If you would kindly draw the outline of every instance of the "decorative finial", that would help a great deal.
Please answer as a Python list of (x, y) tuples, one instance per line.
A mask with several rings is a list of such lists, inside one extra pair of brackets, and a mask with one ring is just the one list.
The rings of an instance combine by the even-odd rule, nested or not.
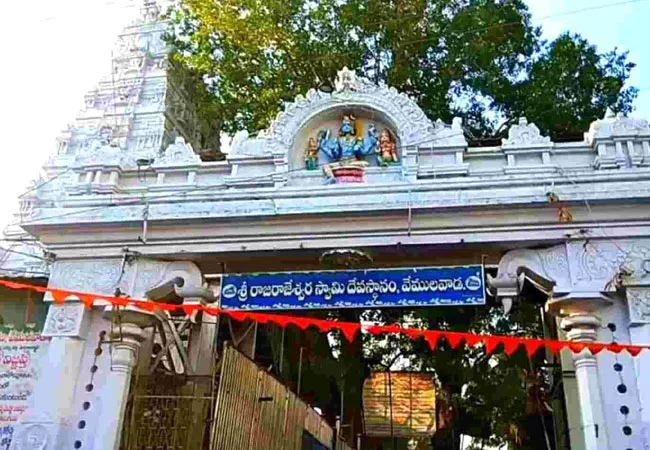
[(336, 91), (358, 90), (359, 86), (359, 82), (355, 72), (345, 67), (337, 73), (337, 78), (335, 84)]

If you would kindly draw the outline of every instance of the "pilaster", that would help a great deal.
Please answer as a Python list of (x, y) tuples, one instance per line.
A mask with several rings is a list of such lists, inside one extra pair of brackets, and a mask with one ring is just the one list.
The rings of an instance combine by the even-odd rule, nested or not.
[[(599, 379), (597, 358), (586, 349), (581, 352), (573, 355), (573, 360), (579, 395), (581, 422), (581, 431), (586, 450), (607, 449), (609, 445), (601, 392), (601, 384)], [(601, 324), (600, 319), (593, 314), (577, 312), (561, 319), (560, 326), (566, 333), (568, 340), (575, 342), (595, 342), (597, 335), (597, 331)]]
[(126, 405), (129, 393), (131, 381), (131, 376), (138, 360), (140, 347), (146, 335), (142, 327), (149, 325), (155, 320), (150, 314), (134, 310), (120, 311), (120, 325), (112, 328), (110, 335), (111, 342), (110, 347), (111, 370), (102, 389), (101, 399), (102, 407), (101, 412), (94, 435), (94, 450), (118, 450), (120, 443), (124, 420)]
[[(586, 450), (605, 450), (609, 448), (608, 428), (602, 395), (603, 383), (600, 376), (597, 356), (591, 354), (589, 350), (585, 349), (578, 353), (573, 353), (572, 358), (578, 392), (578, 398), (580, 409), (580, 433)], [(596, 342), (601, 326), (601, 311), (611, 304), (610, 300), (599, 292), (572, 294), (561, 298), (549, 301), (546, 305), (547, 311), (559, 318), (559, 326), (566, 334), (567, 341), (584, 343)]]
[(16, 450), (27, 448), (47, 449), (60, 447), (65, 437), (65, 430), (67, 426), (67, 418), (71, 415), (74, 390), (76, 386), (87, 333), (88, 313), (82, 303), (50, 304), (42, 335), (52, 337), (46, 353), (39, 362), (45, 374), (39, 380), (30, 399), (30, 405), (15, 426), (14, 436), (10, 448)]
[[(626, 287), (626, 293), (630, 319), (629, 326), (629, 331), (631, 343), (638, 345), (648, 345), (650, 342), (650, 285), (644, 286)], [(650, 445), (650, 351), (645, 351), (641, 352), (634, 360), (634, 366), (639, 397), (640, 405), (640, 418), (641, 426), (640, 433), (642, 442), (647, 449)]]

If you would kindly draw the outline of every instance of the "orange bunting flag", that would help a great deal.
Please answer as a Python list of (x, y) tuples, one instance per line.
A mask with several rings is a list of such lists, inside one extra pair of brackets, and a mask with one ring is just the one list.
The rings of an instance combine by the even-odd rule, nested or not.
[(511, 356), (518, 348), (522, 342), (519, 338), (505, 337), (500, 337), (499, 339), (505, 351), (506, 355)]
[(49, 289), (49, 291), (53, 298), (55, 303), (64, 303), (66, 299), (70, 296), (69, 293), (63, 290), (57, 289)]
[(496, 349), (499, 346), (500, 342), (498, 338), (494, 337), (486, 337), (484, 341), (485, 343), (485, 350), (488, 355), (493, 354)]
[(425, 339), (429, 345), (431, 349), (431, 350), (435, 350), (437, 347), (438, 341), (441, 334), (441, 332), (435, 331), (425, 331), (424, 333)]
[(443, 336), (450, 346), (451, 349), (456, 349), (460, 344), (463, 339), (463, 335), (461, 333), (451, 332), (443, 332)]
[(566, 348), (576, 354), (586, 349), (595, 355), (605, 350), (615, 353), (619, 353), (624, 350), (632, 356), (637, 356), (644, 350), (650, 349), (650, 345), (644, 346), (614, 343), (595, 342), (591, 343), (505, 336), (480, 335), (478, 334), (410, 328), (406, 328), (396, 324), (386, 325), (361, 325), (355, 322), (344, 322), (306, 317), (245, 311), (226, 310), (220, 307), (197, 304), (175, 304), (159, 303), (146, 299), (135, 299), (72, 291), (59, 288), (49, 288), (0, 279), (0, 285), (12, 289), (26, 289), (38, 292), (50, 292), (56, 304), (64, 303), (68, 298), (77, 298), (87, 309), (99, 302), (107, 302), (114, 306), (121, 307), (131, 306), (150, 312), (158, 310), (169, 311), (182, 311), (189, 316), (199, 311), (212, 315), (224, 314), (237, 321), (251, 320), (262, 324), (273, 323), (285, 328), (289, 323), (304, 331), (312, 325), (323, 333), (338, 329), (349, 342), (362, 330), (371, 335), (378, 335), (392, 333), (405, 335), (412, 339), (424, 338), (432, 350), (436, 350), (440, 338), (443, 337), (452, 349), (458, 348), (464, 343), (469, 346), (484, 344), (486, 353), (491, 355), (500, 345), (508, 356), (512, 355), (520, 346), (524, 347), (527, 355), (531, 357), (544, 346), (549, 352), (556, 354)]

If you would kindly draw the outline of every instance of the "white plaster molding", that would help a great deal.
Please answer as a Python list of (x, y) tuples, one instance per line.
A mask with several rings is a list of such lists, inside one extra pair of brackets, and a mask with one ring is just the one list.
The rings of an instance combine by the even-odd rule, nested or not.
[(139, 312), (131, 311), (131, 313), (125, 316), (121, 326), (111, 330), (110, 337), (112, 341), (110, 354), (111, 362), (111, 369), (106, 378), (103, 390), (101, 408), (89, 447), (99, 450), (118, 450), (125, 417), (125, 409), (129, 393), (133, 370), (138, 361), (138, 354), (142, 343), (147, 335), (141, 327), (144, 321), (151, 323), (153, 318), (149, 315)]
[[(136, 365), (138, 358), (138, 351), (140, 346), (146, 335), (140, 325), (141, 321), (137, 320), (138, 323), (126, 322), (123, 319), (121, 327), (113, 329), (109, 337), (115, 342), (112, 344), (111, 361), (111, 370), (129, 373)], [(153, 317), (148, 316), (144, 320), (148, 320), (150, 324), (154, 322)]]
[[(584, 440), (586, 449), (595, 450), (609, 450), (608, 425), (605, 418), (604, 406), (601, 393), (602, 387), (599, 375), (597, 357), (591, 354), (588, 349), (583, 349), (580, 353), (572, 354), (573, 364), (578, 386), (578, 394), (581, 422), (580, 431)], [(568, 340), (578, 342), (594, 342), (597, 338), (601, 320), (592, 314), (582, 313), (573, 313), (561, 319), (560, 326), (566, 333)]]
[(441, 147), (466, 147), (467, 145), (462, 125), (462, 118), (458, 117), (453, 117), (451, 126), (446, 124), (441, 120), (437, 119), (434, 125), (435, 129), (435, 140), (429, 143), (425, 142), (421, 144), (422, 146)]
[[(566, 293), (571, 291), (571, 282), (569, 274), (569, 263), (566, 246), (562, 244), (545, 249), (534, 250), (530, 249), (520, 249), (509, 251), (504, 255), (499, 263), (497, 277), (493, 279), (493, 285), (497, 288), (515, 283), (521, 272), (521, 269), (526, 268), (546, 279), (555, 283), (553, 290), (555, 292)], [(511, 296), (513, 292), (509, 292), (506, 296)]]
[(155, 23), (159, 18), (161, 11), (161, 9), (156, 0), (144, 0), (141, 7), (140, 16), (141, 23)]
[(355, 107), (363, 107), (386, 114), (394, 127), (402, 146), (410, 146), (435, 141), (435, 128), (433, 124), (415, 102), (408, 96), (394, 89), (372, 84), (364, 80), (360, 79), (353, 82), (348, 81), (342, 85), (345, 89), (329, 94), (313, 89), (309, 90), (306, 96), (298, 95), (293, 103), (287, 104), (283, 112), (279, 113), (268, 129), (261, 136), (271, 141), (275, 141), (287, 149), (291, 147), (294, 138), (298, 131), (312, 118), (328, 110)]
[[(49, 287), (99, 294), (114, 295), (117, 289), (133, 298), (143, 298), (148, 290), (162, 283), (177, 277), (183, 278), (186, 286), (201, 287), (203, 283), (202, 273), (194, 263), (187, 261), (164, 261), (139, 257), (133, 262), (124, 264), (124, 273), (122, 273), (122, 259), (95, 260), (91, 259), (82, 259), (70, 261), (58, 261), (54, 264), (50, 278)], [(52, 300), (51, 294), (47, 293), (46, 300)]]
[(636, 239), (634, 240), (591, 240), (573, 241), (546, 249), (518, 249), (506, 253), (500, 261), (496, 280), (516, 279), (524, 266), (545, 279), (555, 282), (554, 295), (581, 292), (604, 292), (616, 290), (616, 278), (618, 274), (623, 275), (619, 282), (626, 286), (633, 286), (641, 284), (650, 284), (650, 239)]
[(62, 304), (50, 304), (42, 335), (50, 337), (84, 337), (86, 333), (88, 324), (88, 320), (84, 304), (76, 302), (69, 302)]
[(51, 444), (51, 432), (44, 424), (30, 424), (21, 428), (18, 434), (13, 439), (10, 445), (11, 450), (44, 450), (54, 448)]
[(626, 286), (650, 284), (650, 239), (627, 239), (615, 240), (572, 241), (567, 245), (571, 266), (572, 286), (573, 290), (591, 290), (595, 287), (602, 291), (613, 291), (616, 287), (614, 279), (619, 273), (623, 275), (621, 282)]
[(589, 144), (593, 144), (596, 140), (624, 136), (630, 136), (650, 138), (650, 126), (647, 120), (641, 120), (623, 116), (621, 113), (614, 115), (612, 111), (608, 109), (604, 118), (591, 123), (589, 130), (585, 135), (585, 141)]
[(586, 313), (575, 313), (563, 317), (560, 322), (560, 327), (564, 330), (569, 341), (582, 342), (594, 342), (597, 338), (598, 333), (597, 332), (601, 325), (601, 320), (596, 316)]
[(122, 150), (118, 145), (118, 137), (116, 137), (116, 127), (109, 125), (102, 125), (97, 129), (93, 135), (85, 140), (82, 149), (76, 155), (74, 164), (78, 168), (92, 167), (103, 168), (110, 168), (134, 165), (134, 161), (133, 156)]
[(629, 309), (630, 321), (632, 325), (650, 325), (650, 287), (637, 288), (635, 287), (626, 287), (627, 303)]
[[(90, 259), (81, 259), (72, 261), (58, 261), (53, 264), (49, 281), (49, 287), (85, 292), (109, 295), (113, 295), (118, 287), (125, 292), (124, 276), (120, 280), (121, 264), (121, 259), (108, 259), (104, 260)], [(51, 294), (47, 293), (45, 299), (52, 300)]]
[[(555, 316), (562, 318), (570, 318), (574, 316), (591, 316), (599, 318), (595, 314), (600, 312), (602, 309), (612, 305), (614, 300), (602, 293), (597, 291), (593, 292), (579, 292), (575, 291), (568, 294), (559, 296), (555, 296), (545, 304), (545, 310)], [(569, 324), (573, 322), (568, 321)]]
[[(13, 276), (23, 276), (27, 278), (31, 278), (36, 277), (40, 274), (47, 274), (50, 270), (50, 262), (47, 257), (43, 248), (29, 243), (24, 244), (15, 242), (8, 241), (2, 244), (9, 251), (4, 251), (0, 250), (0, 254), (2, 254), (2, 269), (10, 271)], [(5, 230), (4, 237), (11, 239), (12, 235), (10, 230)], [(19, 215), (22, 220), (26, 218), (33, 217), (32, 213), (24, 215)], [(21, 239), (25, 238), (24, 233), (15, 235), (14, 239)]]
[(190, 144), (186, 143), (183, 137), (178, 136), (175, 140), (174, 144), (169, 145), (161, 156), (156, 159), (152, 167), (156, 168), (186, 166), (196, 166), (200, 165), (201, 161), (200, 157), (193, 150)]
[(248, 131), (244, 129), (236, 132), (231, 141), (230, 150), (228, 157), (239, 156), (257, 155), (260, 156), (264, 154), (264, 149), (263, 145), (252, 145), (258, 141), (255, 139), (249, 139), (249, 135)]
[[(332, 110), (345, 110), (351, 108), (359, 108), (373, 111), (384, 116), (386, 121), (394, 131), (403, 150), (401, 160), (404, 178), (414, 181), (418, 174), (416, 153), (418, 147), (439, 148), (460, 147), (462, 152), (467, 145), (463, 132), (461, 118), (455, 118), (450, 126), (441, 121), (431, 122), (413, 100), (403, 93), (398, 93), (395, 89), (373, 84), (364, 79), (357, 78), (354, 72), (345, 69), (339, 72), (336, 91), (330, 94), (313, 89), (307, 92), (306, 96), (298, 95), (293, 103), (287, 104), (283, 112), (279, 113), (268, 129), (260, 132), (256, 138), (251, 138), (246, 131), (240, 131), (234, 136), (228, 161), (233, 164), (233, 175), (236, 171), (234, 163), (243, 158), (251, 158), (273, 155), (275, 164), (273, 168), (268, 167), (275, 172), (274, 185), (281, 188), (288, 180), (287, 170), (289, 157), (294, 139), (303, 127), (316, 117)], [(467, 173), (467, 168), (463, 166), (461, 160), (460, 172)]]
[(516, 125), (510, 126), (508, 133), (508, 138), (502, 139), (502, 147), (523, 147), (540, 146), (551, 146), (551, 141), (549, 137), (541, 135), (540, 131), (536, 125), (532, 123), (528, 123), (526, 117), (521, 117)]
[(156, 260), (143, 258), (138, 258), (134, 264), (128, 268), (124, 278), (131, 280), (129, 285), (126, 289), (130, 296), (136, 298), (145, 298), (147, 291), (163, 283), (178, 277), (183, 278), (185, 287), (203, 287), (203, 280), (201, 271), (194, 263), (186, 261), (177, 261), (173, 262)]

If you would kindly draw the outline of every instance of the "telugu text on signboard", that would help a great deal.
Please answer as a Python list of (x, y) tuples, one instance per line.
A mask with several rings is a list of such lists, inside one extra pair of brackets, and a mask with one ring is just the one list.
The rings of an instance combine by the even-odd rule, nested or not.
[(49, 338), (42, 337), (38, 334), (22, 333), (12, 333), (8, 334), (0, 334), (0, 450), (8, 449), (13, 436), (13, 424), (18, 421), (21, 414), (27, 409), (28, 399), (32, 393), (39, 376), (39, 360), (49, 342)]
[(340, 271), (270, 273), (224, 275), (221, 287), (221, 306), (225, 308), (250, 310), (289, 309), (368, 308), (455, 305), (485, 305), (484, 275), (482, 265), (468, 266), (411, 268), (405, 269), (383, 269)]

